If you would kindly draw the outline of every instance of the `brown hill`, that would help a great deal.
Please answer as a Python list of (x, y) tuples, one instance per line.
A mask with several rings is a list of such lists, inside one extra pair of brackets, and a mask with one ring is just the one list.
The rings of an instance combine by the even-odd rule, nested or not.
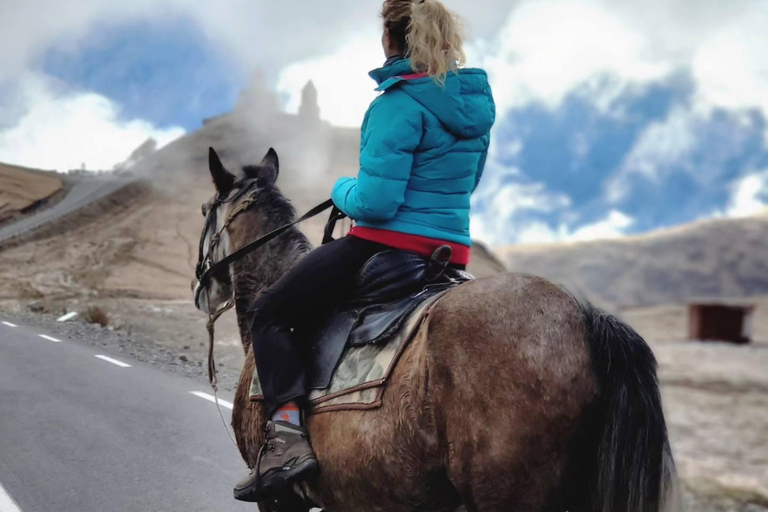
[[(58, 227), (57, 236), (43, 238), (0, 252), (0, 299), (14, 299), (19, 296), (64, 299), (86, 296), (109, 298), (129, 297), (168, 300), (188, 300), (202, 221), (199, 207), (214, 193), (207, 167), (208, 146), (214, 146), (228, 167), (233, 171), (245, 164), (258, 163), (270, 146), (277, 150), (281, 160), (280, 187), (301, 212), (328, 198), (333, 181), (339, 176), (356, 174), (360, 130), (335, 128), (315, 117), (286, 115), (263, 103), (251, 101), (239, 105), (234, 112), (206, 121), (200, 129), (177, 140), (137, 164), (131, 171), (150, 185), (143, 190), (135, 188), (112, 201), (110, 207), (69, 221)], [(479, 276), (496, 274), (504, 268), (486, 248), (477, 245), (470, 270)], [(316, 218), (301, 227), (316, 244), (320, 239), (325, 219)]]
[(543, 275), (566, 285), (573, 290), (583, 293), (598, 303), (623, 306), (650, 305), (680, 303), (693, 298), (730, 297), (743, 297), (768, 293), (768, 213), (749, 218), (709, 220), (645, 235), (613, 240), (533, 246), (514, 246), (496, 251), (510, 270)]
[(41, 201), (51, 197), (63, 187), (62, 180), (54, 173), (35, 170), (13, 165), (0, 163), (0, 223), (17, 214), (33, 207)]

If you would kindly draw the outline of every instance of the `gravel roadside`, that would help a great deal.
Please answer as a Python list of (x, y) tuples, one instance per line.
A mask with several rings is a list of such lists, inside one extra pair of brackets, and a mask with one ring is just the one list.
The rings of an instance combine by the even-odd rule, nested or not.
[[(114, 354), (120, 354), (125, 357), (194, 379), (203, 385), (208, 387), (207, 366), (203, 358), (184, 354), (160, 343), (148, 341), (144, 335), (136, 335), (125, 329), (105, 327), (95, 324), (90, 324), (79, 321), (59, 322), (55, 321), (58, 315), (33, 313), (24, 311), (12, 311), (0, 309), (0, 319), (28, 328), (38, 329), (43, 333), (70, 339), (96, 347), (102, 347)], [(242, 350), (238, 347), (218, 347), (219, 352), (226, 351), (226, 360), (231, 359), (239, 353), (240, 364), (218, 365), (219, 390), (234, 392), (239, 375), (242, 362)], [(194, 351), (195, 356), (201, 356), (204, 350)]]

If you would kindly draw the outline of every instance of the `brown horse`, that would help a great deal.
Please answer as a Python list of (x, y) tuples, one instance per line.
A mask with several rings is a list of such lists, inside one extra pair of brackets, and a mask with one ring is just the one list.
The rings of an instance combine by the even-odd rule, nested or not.
[[(387, 385), (382, 406), (376, 410), (327, 412), (308, 417), (307, 424), (321, 468), (320, 476), (306, 487), (313, 501), (330, 511), (482, 511), (656, 512), (672, 508), (674, 475), (652, 351), (636, 332), (609, 315), (582, 304), (563, 289), (539, 277), (514, 273), (473, 281), (452, 290), (437, 303), (424, 326), (405, 351)], [(232, 423), (243, 459), (253, 468), (263, 439), (264, 412), (260, 404), (249, 401), (249, 386), (254, 366), (246, 311), (259, 292), (272, 284), (311, 249), (307, 239), (294, 227), (285, 234), (230, 266), (196, 295), (196, 307), (208, 313), (234, 297), (246, 360), (236, 393)], [(241, 177), (227, 171), (211, 148), (210, 169), (218, 197), (202, 207), (208, 220), (201, 239), (201, 259), (208, 253), (215, 262), (262, 235), (295, 219), (295, 210), (275, 186), (279, 160), (272, 149), (259, 166), (244, 167)], [(239, 195), (246, 183), (252, 192)]]

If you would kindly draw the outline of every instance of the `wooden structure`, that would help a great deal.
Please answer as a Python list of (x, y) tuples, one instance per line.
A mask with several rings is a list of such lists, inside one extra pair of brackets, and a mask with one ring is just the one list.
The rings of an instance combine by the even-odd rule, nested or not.
[(722, 341), (741, 344), (750, 343), (752, 334), (752, 317), (755, 307), (751, 304), (717, 301), (699, 302), (689, 304), (688, 308), (689, 326), (689, 339), (707, 341)]

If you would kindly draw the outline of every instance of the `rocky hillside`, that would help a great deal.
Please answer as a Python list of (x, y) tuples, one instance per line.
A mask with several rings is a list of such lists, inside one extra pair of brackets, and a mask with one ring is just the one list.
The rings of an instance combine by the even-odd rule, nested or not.
[(552, 245), (526, 246), (514, 246), (497, 251), (509, 269), (546, 276), (588, 296), (597, 303), (624, 306), (678, 303), (697, 298), (729, 297), (744, 297), (768, 293), (768, 213), (750, 218), (709, 220), (641, 236), (612, 240)]
[[(269, 147), (274, 147), (280, 156), (281, 172), (278, 185), (300, 211), (305, 211), (328, 198), (333, 181), (339, 176), (356, 174), (360, 131), (332, 127), (318, 118), (316, 109), (304, 109), (299, 116), (281, 113), (272, 103), (246, 96), (233, 112), (207, 121), (201, 128), (148, 155), (135, 154), (131, 157), (142, 156), (130, 169), (146, 186), (118, 199), (111, 206), (71, 219), (32, 241), (0, 251), (0, 301), (42, 297), (52, 300), (88, 296), (116, 299), (123, 297), (188, 301), (202, 222), (200, 206), (214, 194), (207, 163), (208, 147), (213, 146), (231, 171), (239, 170), (242, 165), (259, 163)], [(478, 276), (494, 275), (504, 269), (490, 251), (478, 244), (469, 270)], [(326, 220), (319, 217), (301, 226), (313, 242), (318, 243)]]

